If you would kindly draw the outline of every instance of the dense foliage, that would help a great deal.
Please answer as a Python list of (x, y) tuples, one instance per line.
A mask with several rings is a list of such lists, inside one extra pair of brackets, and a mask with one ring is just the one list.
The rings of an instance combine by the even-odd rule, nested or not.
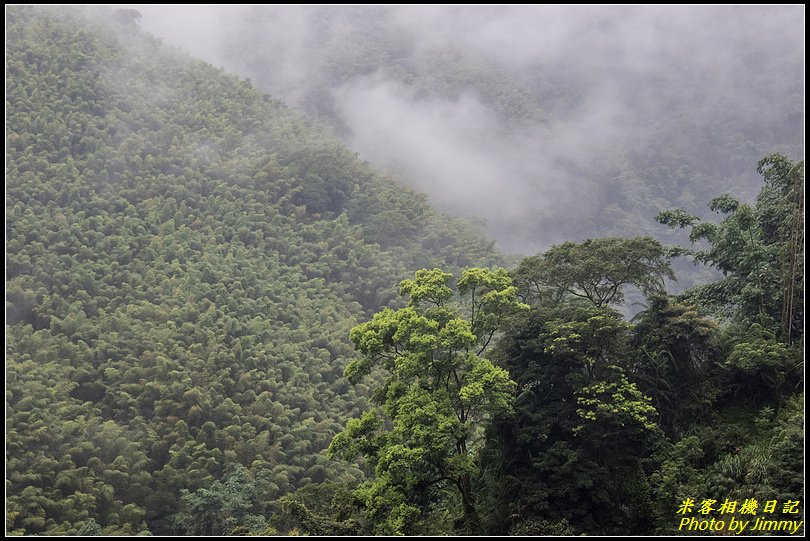
[[(759, 163), (765, 182), (755, 205), (745, 205), (726, 195), (711, 201), (710, 207), (726, 216), (719, 224), (705, 222), (680, 210), (664, 211), (658, 219), (675, 226), (692, 226), (690, 240), (704, 245), (669, 249), (672, 254), (692, 254), (697, 262), (710, 264), (725, 274), (719, 280), (688, 290), (679, 297), (666, 297), (658, 288), (644, 287), (671, 273), (663, 262), (641, 269), (630, 264), (616, 281), (614, 261), (632, 261), (640, 239), (605, 239), (560, 245), (539, 256), (525, 259), (514, 272), (522, 298), (532, 303), (532, 311), (503, 335), (498, 356), (518, 384), (513, 415), (501, 417), (490, 427), (488, 448), (482, 453), (482, 486), (488, 495), (489, 527), (493, 533), (533, 534), (574, 533), (678, 533), (677, 505), (689, 498), (699, 501), (776, 500), (780, 510), (786, 501), (800, 501), (803, 493), (803, 326), (803, 205), (804, 165), (773, 154)], [(605, 292), (621, 295), (622, 286), (635, 284), (646, 290), (647, 307), (628, 324), (606, 305)], [(643, 245), (656, 246), (649, 238)]]
[(230, 486), (224, 479), (243, 465), (262, 498), (251, 511), (267, 513), (269, 502), (309, 483), (331, 480), (350, 485), (365, 478), (358, 467), (328, 460), (323, 452), (348, 418), (366, 409), (367, 386), (351, 387), (341, 373), (353, 354), (348, 331), (368, 313), (397, 299), (395, 281), (424, 266), (455, 267), (497, 261), (490, 248), (464, 225), (434, 213), (421, 196), (378, 176), (337, 142), (246, 83), (160, 45), (131, 26), (121, 26), (101, 11), (81, 14), (75, 10), (21, 7), (7, 10), (7, 142), (6, 219), (8, 530), (23, 533), (75, 534), (92, 519), (102, 533), (173, 532), (225, 532), (232, 522), (173, 519), (182, 506), (198, 511), (203, 494), (181, 497), (181, 491), (218, 490)]
[(409, 296), (409, 306), (396, 311), (386, 309), (352, 330), (351, 337), (362, 357), (347, 366), (345, 374), (352, 383), (357, 383), (380, 364), (389, 375), (374, 395), (374, 401), (382, 406), (382, 414), (390, 420), (391, 430), (384, 426), (378, 411), (372, 410), (348, 423), (346, 429), (334, 439), (330, 447), (331, 454), (352, 458), (361, 454), (374, 469), (374, 480), (359, 488), (357, 494), (380, 534), (418, 533), (434, 529), (438, 520), (430, 511), (448, 509), (442, 497), (449, 487), (455, 490), (463, 515), (459, 521), (462, 531), (478, 531), (479, 523), (471, 479), (476, 471), (475, 454), (483, 422), (493, 415), (510, 411), (514, 384), (506, 372), (482, 356), (494, 334), (515, 313), (528, 307), (517, 300), (516, 291), (505, 270), (467, 269), (458, 282), (459, 294), (468, 297), (469, 317), (465, 319), (451, 302), (454, 293), (448, 285), (453, 275), (434, 269), (417, 271), (415, 279), (402, 281), (401, 292)]
[[(322, 129), (237, 78), (161, 45), (109, 10), (19, 6), (7, 9), (6, 354), (6, 531), (15, 534), (313, 534), (428, 533), (555, 534), (678, 533), (678, 505), (686, 499), (800, 501), (804, 492), (803, 297), (804, 166), (774, 153), (758, 164), (765, 184), (752, 205), (725, 194), (709, 203), (722, 219), (715, 224), (679, 209), (660, 213), (662, 223), (690, 229), (691, 246), (666, 248), (655, 239), (613, 237), (561, 243), (506, 272), (499, 257), (470, 225), (434, 212), (423, 197), (380, 176)], [(669, 255), (690, 255), (723, 276), (675, 297), (666, 295), (664, 280), (673, 278)], [(644, 299), (644, 309), (628, 322), (616, 309), (629, 297)]]
[[(801, 501), (803, 490), (803, 329), (792, 321), (803, 321), (802, 207), (796, 195), (803, 189), (803, 165), (774, 154), (759, 162), (766, 181), (755, 206), (745, 206), (728, 196), (714, 199), (709, 206), (728, 215), (720, 224), (709, 224), (678, 210), (662, 212), (660, 220), (676, 225), (693, 225), (691, 240), (705, 240), (703, 248), (664, 247), (652, 238), (603, 238), (554, 246), (542, 254), (524, 259), (514, 271), (510, 294), (531, 304), (513, 312), (491, 356), (506, 368), (515, 385), (513, 400), (486, 419), (486, 444), (464, 447), (464, 459), (471, 459), (469, 484), (456, 483), (463, 494), (438, 494), (427, 490), (452, 468), (434, 466), (438, 450), (452, 449), (442, 434), (455, 418), (438, 405), (464, 404), (463, 392), (453, 401), (454, 387), (435, 386), (436, 359), (443, 359), (443, 303), (451, 296), (447, 275), (436, 269), (417, 273), (417, 280), (403, 282), (403, 291), (432, 303), (427, 319), (409, 307), (396, 312), (386, 309), (353, 331), (356, 347), (365, 357), (346, 368), (350, 378), (360, 366), (365, 374), (374, 362), (383, 362), (391, 376), (375, 396), (393, 422), (393, 430), (385, 429), (374, 412), (351, 422), (331, 445), (364, 455), (376, 466), (374, 480), (354, 493), (376, 531), (391, 533), (464, 532), (519, 535), (590, 534), (667, 534), (680, 532), (677, 505), (689, 499), (699, 502), (742, 502), (751, 498), (780, 507)], [(666, 253), (691, 255), (724, 271), (725, 277), (672, 298), (664, 293), (663, 278), (674, 278)], [(628, 288), (637, 288), (646, 298), (646, 308), (628, 322), (609, 305), (619, 303)], [(718, 513), (717, 505), (702, 518), (745, 519), (742, 509)], [(470, 277), (489, 272), (471, 268), (458, 282), (462, 292)], [(414, 394), (423, 400), (407, 402)]]

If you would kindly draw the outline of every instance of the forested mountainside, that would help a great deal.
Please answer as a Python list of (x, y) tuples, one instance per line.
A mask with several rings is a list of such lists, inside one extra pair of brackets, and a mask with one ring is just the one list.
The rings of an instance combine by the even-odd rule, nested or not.
[(157, 6), (144, 8), (144, 26), (255, 81), (259, 87), (331, 124), (351, 147), (373, 163), (400, 170), (402, 178), (430, 194), (431, 200), (456, 213), (486, 218), (499, 248), (528, 255), (556, 243), (607, 235), (672, 237), (653, 220), (659, 210), (676, 205), (706, 218), (705, 201), (732, 190), (751, 203), (760, 187), (753, 163), (769, 153), (802, 156), (804, 83), (803, 14), (801, 6), (691, 6), (431, 6), (257, 6), (210, 8), (198, 17)]
[(369, 313), (397, 299), (396, 283), (419, 267), (490, 264), (498, 260), (489, 243), (467, 226), (431, 210), (424, 197), (377, 175), (337, 141), (246, 82), (165, 47), (132, 26), (117, 24), (105, 10), (11, 7), (7, 9), (6, 315), (7, 319), (7, 528), (20, 533), (75, 534), (92, 517), (105, 533), (170, 532), (182, 490), (208, 487), (239, 463), (249, 469), (265, 503), (312, 482), (354, 483), (363, 477), (358, 467), (327, 461), (322, 452), (347, 418), (366, 408), (367, 389), (350, 387), (341, 372), (353, 353), (348, 330)]
[[(14, 6), (7, 8), (6, 342), (6, 532), (13, 534), (140, 534), (227, 535), (270, 534), (559, 534), (804, 533), (804, 163), (779, 154), (762, 153), (746, 167), (759, 183), (754, 191), (701, 188), (701, 200), (666, 198), (649, 201), (651, 216), (629, 214), (620, 236), (566, 240), (505, 270), (506, 262), (472, 224), (440, 214), (421, 195), (376, 172), (324, 128), (255, 88), (252, 83), (163, 45), (134, 24), (138, 12), (96, 8)], [(553, 107), (526, 95), (509, 82), (492, 88), (492, 106), (515, 122), (541, 120)], [(665, 291), (676, 255), (718, 273), (716, 279), (672, 297)], [(651, 220), (683, 232), (684, 245), (665, 245), (636, 223)], [(643, 301), (641, 312), (628, 322), (618, 310), (630, 295)], [(661, 189), (672, 179), (661, 170)]]

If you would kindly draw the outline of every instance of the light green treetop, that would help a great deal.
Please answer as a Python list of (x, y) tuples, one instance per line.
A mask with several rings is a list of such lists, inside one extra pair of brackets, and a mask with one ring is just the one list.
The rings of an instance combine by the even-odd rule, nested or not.
[(362, 357), (348, 364), (344, 374), (355, 384), (379, 366), (387, 373), (384, 384), (375, 391), (374, 399), (380, 408), (348, 422), (344, 431), (335, 437), (330, 447), (330, 454), (350, 459), (362, 455), (374, 468), (375, 478), (361, 487), (358, 493), (379, 533), (413, 533), (419, 531), (419, 522), (426, 512), (447, 499), (447, 488), (453, 489), (463, 508), (463, 521), (468, 530), (474, 530), (477, 520), (471, 479), (476, 467), (474, 457), (482, 422), (493, 414), (510, 410), (515, 385), (506, 372), (481, 355), (498, 329), (511, 315), (527, 308), (518, 299), (506, 270), (468, 269), (457, 283), (469, 316), (464, 318), (459, 307), (452, 305), (451, 275), (438, 269), (417, 271), (414, 279), (401, 282), (401, 293), (410, 297), (408, 306), (398, 310), (384, 309), (367, 322), (352, 329), (350, 337)]

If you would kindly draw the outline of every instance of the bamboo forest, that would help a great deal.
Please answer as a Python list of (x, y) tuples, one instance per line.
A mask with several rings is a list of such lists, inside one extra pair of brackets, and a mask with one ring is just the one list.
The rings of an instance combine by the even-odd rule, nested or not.
[(6, 10), (6, 534), (17, 535), (804, 535), (804, 6), (290, 6), (110, 7), (14, 5)]

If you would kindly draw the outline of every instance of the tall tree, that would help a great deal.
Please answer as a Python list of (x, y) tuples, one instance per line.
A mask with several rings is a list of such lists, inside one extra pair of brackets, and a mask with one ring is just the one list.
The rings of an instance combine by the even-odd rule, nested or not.
[(511, 325), (495, 351), (517, 384), (514, 414), (498, 418), (489, 432), (488, 445), (483, 461), (488, 499), (486, 523), (491, 533), (528, 533), (543, 535), (554, 533), (558, 527), (569, 524), (578, 532), (601, 534), (642, 531), (648, 526), (647, 501), (650, 490), (644, 472), (652, 447), (658, 439), (655, 409), (621, 367), (631, 358), (629, 350), (629, 326), (613, 309), (595, 307), (585, 300), (573, 299), (558, 303), (549, 301), (533, 308), (530, 314)]
[(624, 301), (624, 287), (630, 285), (635, 286), (646, 294), (664, 292), (664, 278), (675, 279), (661, 243), (651, 238), (639, 237), (629, 239), (610, 237), (587, 240), (581, 244), (566, 242), (552, 247), (544, 254), (524, 259), (514, 273), (516, 284), (520, 287), (521, 295), (528, 302), (550, 295), (558, 300), (567, 295), (586, 299), (597, 307), (620, 304)]
[(267, 529), (259, 501), (259, 494), (254, 479), (243, 466), (239, 465), (226, 478), (223, 482), (215, 481), (210, 488), (203, 488), (193, 492), (183, 489), (181, 498), (183, 510), (174, 517), (176, 526), (180, 533), (191, 535), (214, 535), (218, 536), (249, 533), (273, 533)]
[(778, 153), (764, 157), (758, 164), (758, 172), (764, 176), (764, 184), (754, 206), (743, 203), (729, 195), (718, 196), (709, 203), (710, 209), (725, 216), (719, 223), (704, 221), (679, 209), (663, 211), (657, 217), (658, 221), (671, 227), (690, 228), (691, 248), (678, 248), (673, 252), (692, 256), (696, 262), (710, 265), (723, 273), (723, 279), (692, 290), (693, 295), (714, 307), (717, 313), (755, 322), (778, 333), (786, 343), (793, 343), (801, 333), (803, 317), (803, 220), (804, 162), (793, 162)]
[(418, 531), (419, 519), (441, 502), (448, 487), (453, 487), (464, 512), (457, 526), (472, 533), (478, 530), (478, 515), (472, 483), (476, 472), (476, 454), (480, 441), (482, 422), (494, 414), (510, 411), (514, 384), (506, 372), (482, 356), (493, 335), (510, 315), (527, 307), (517, 300), (516, 290), (505, 270), (468, 269), (458, 282), (458, 292), (465, 297), (466, 317), (462, 317), (460, 307), (452, 304), (451, 274), (434, 269), (417, 271), (415, 279), (401, 282), (401, 294), (410, 296), (408, 306), (398, 310), (385, 309), (352, 330), (350, 337), (362, 357), (348, 364), (344, 375), (355, 385), (380, 367), (385, 372), (384, 383), (374, 392), (374, 400), (380, 407), (348, 422), (344, 431), (335, 437), (330, 447), (330, 454), (351, 459), (361, 454), (374, 468), (375, 478), (358, 488), (358, 496), (364, 503), (379, 533), (414, 533)]
[(633, 376), (638, 380), (640, 389), (650, 396), (660, 416), (660, 425), (669, 436), (681, 435), (700, 423), (701, 413), (711, 409), (716, 396), (720, 357), (717, 334), (718, 325), (702, 316), (694, 304), (681, 302), (662, 295), (648, 298), (649, 307), (635, 316), (631, 342), (632, 353), (635, 363), (632, 369)]

